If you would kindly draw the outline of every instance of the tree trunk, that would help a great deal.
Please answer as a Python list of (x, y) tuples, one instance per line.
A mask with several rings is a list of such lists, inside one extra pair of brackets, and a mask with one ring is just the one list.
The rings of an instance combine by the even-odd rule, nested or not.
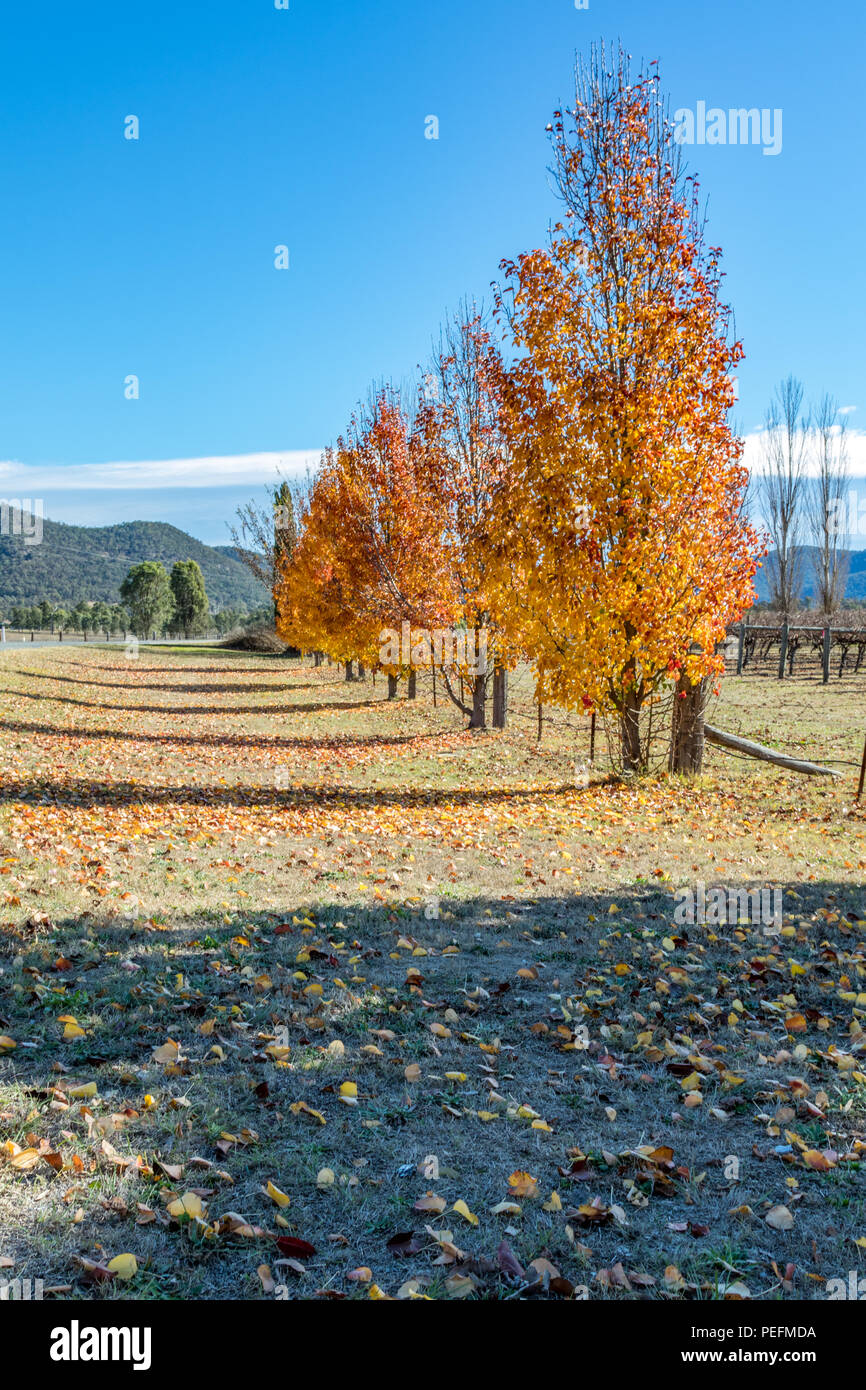
[(640, 731), (640, 706), (635, 690), (630, 690), (626, 696), (620, 715), (622, 763), (625, 771), (634, 772), (640, 770), (641, 758)]
[(708, 687), (707, 679), (694, 685), (685, 673), (681, 673), (675, 689), (669, 767), (670, 772), (693, 776), (699, 774), (702, 769), (705, 741), (704, 717)]
[(390, 701), (397, 698), (398, 688), (398, 678), (392, 675), (388, 675), (388, 700)]
[(493, 687), (493, 727), (499, 729), (505, 729), (507, 722), (507, 683), (508, 673), (505, 667), (498, 665), (494, 668)]
[(804, 760), (795, 759), (747, 739), (726, 733), (706, 724), (704, 729), (706, 741), (717, 746), (771, 763), (793, 771), (814, 775), (838, 777), (839, 773), (833, 769)]
[(472, 684), (472, 713), (470, 718), (469, 729), (486, 729), (486, 675), (480, 674), (474, 677)]
[(345, 682), (353, 682), (355, 678), (353, 670), (353, 664), (351, 660), (345, 661)]
[(358, 665), (358, 675), (357, 677), (359, 681), (366, 681), (366, 669), (364, 665), (359, 662)]
[(415, 670), (411, 670), (408, 679), (407, 693), (409, 700), (415, 700), (417, 693), (417, 675)]

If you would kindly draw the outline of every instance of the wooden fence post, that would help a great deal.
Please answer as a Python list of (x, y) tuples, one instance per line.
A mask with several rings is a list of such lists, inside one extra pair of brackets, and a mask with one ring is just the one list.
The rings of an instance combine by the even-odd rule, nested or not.
[(538, 714), (537, 737), (538, 741), (541, 741), (542, 735), (543, 713), (543, 708), (541, 703), (539, 701), (538, 708)]
[(864, 741), (864, 748), (859, 780), (857, 795), (855, 799), (859, 801), (862, 795), (864, 787), (864, 782), (866, 782), (866, 741)]
[(591, 716), (590, 733), (590, 765), (594, 764), (595, 748), (596, 716), (594, 711)]
[(823, 637), (823, 684), (828, 684), (830, 676), (830, 658), (832, 638), (832, 632), (830, 626), (824, 628)]
[(741, 675), (743, 669), (745, 649), (746, 631), (746, 624), (742, 623), (739, 637), (737, 661), (737, 676)]
[(778, 679), (783, 681), (785, 673), (785, 666), (787, 654), (788, 640), (788, 623), (784, 622), (781, 629), (780, 649), (780, 653), (778, 673)]

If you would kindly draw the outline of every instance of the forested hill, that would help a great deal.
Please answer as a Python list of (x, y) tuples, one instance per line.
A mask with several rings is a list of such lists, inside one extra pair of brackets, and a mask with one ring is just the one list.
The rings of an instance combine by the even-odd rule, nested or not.
[[(848, 553), (848, 568), (845, 597), (849, 601), (866, 599), (866, 550), (853, 550)], [(803, 598), (814, 597), (815, 585), (813, 564), (817, 553), (814, 547), (803, 546), (801, 561), (802, 591)], [(773, 562), (773, 552), (771, 552), (756, 575), (755, 584), (759, 602), (767, 602), (770, 598), (770, 589), (768, 571)]]
[(212, 608), (243, 607), (256, 609), (269, 601), (267, 591), (234, 556), (223, 549), (209, 547), (170, 524), (155, 522), (133, 522), (98, 528), (71, 525), (44, 520), (42, 543), (26, 545), (21, 536), (0, 535), (0, 605), (36, 603), (44, 599), (57, 603), (76, 603), (81, 600), (118, 602), (120, 586), (131, 566), (145, 560), (160, 561), (169, 569), (177, 561), (193, 559), (200, 565)]

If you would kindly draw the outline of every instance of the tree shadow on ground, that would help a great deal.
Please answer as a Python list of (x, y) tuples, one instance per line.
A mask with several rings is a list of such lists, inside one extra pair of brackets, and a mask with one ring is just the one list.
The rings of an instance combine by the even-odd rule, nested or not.
[[(842, 1059), (857, 1056), (848, 978), (866, 963), (860, 885), (781, 883), (791, 937), (767, 939), (760, 924), (676, 927), (671, 893), (651, 886), (528, 896), (445, 896), (419, 908), (312, 900), (308, 890), (265, 913), (249, 908), (226, 923), (217, 909), (120, 923), (88, 915), (0, 931), (0, 1024), (20, 1045), (0, 1054), (3, 1107), (37, 1159), (19, 1172), (0, 1164), (0, 1210), (10, 1215), (3, 1241), (17, 1273), (75, 1285), (71, 1297), (263, 1297), (254, 1270), (273, 1251), (275, 1206), (263, 1189), (269, 1180), (292, 1192), (286, 1230), (311, 1243), (290, 1295), (311, 1298), (323, 1286), (352, 1293), (349, 1272), (367, 1264), (389, 1292), (409, 1277), (435, 1278), (439, 1245), (423, 1231), (438, 1219), (413, 1205), (433, 1188), (485, 1297), (514, 1297), (494, 1258), (508, 1220), (512, 1254), (525, 1266), (540, 1253), (597, 1298), (719, 1297), (719, 1281), (745, 1280), (756, 1297), (822, 1297), (824, 1279), (859, 1265), (854, 1241), (862, 1234), (862, 1171), (853, 1151), (864, 1126), (863, 1092)], [(258, 1238), (192, 1240), (192, 1229), (160, 1218), (171, 1195), (201, 1187), (211, 1223), (230, 1210), (265, 1229)], [(134, 1251), (147, 1283), (87, 1285), (72, 1261), (96, 1248)], [(773, 1230), (764, 1215), (778, 1201), (792, 1208), (791, 1229)], [(420, 1238), (396, 1261), (388, 1237), (411, 1230)], [(835, 1153), (830, 1173), (801, 1161), (805, 1150)], [(706, 1098), (689, 1109), (683, 1082), (697, 1074)], [(458, 1199), (481, 1218), (474, 1227), (449, 1213)], [(517, 1194), (520, 1211), (496, 1218), (493, 1206)], [(600, 1274), (618, 1266), (641, 1275), (627, 1284)], [(64, 1042), (62, 1018), (72, 1014), (84, 1032)], [(431, 1179), (418, 1168), (435, 1154), (443, 1171)], [(528, 1177), (537, 1192), (514, 1194), (508, 1183)], [(771, 1112), (784, 1105), (784, 1143)], [(84, 1102), (68, 1092), (96, 1082)]]
[[(160, 714), (219, 715), (259, 715), (264, 716), (298, 714), (311, 714), (327, 710), (358, 710), (386, 702), (386, 696), (358, 701), (325, 700), (321, 701), (276, 705), (268, 704), (246, 705), (234, 705), (227, 703), (216, 705), (197, 705), (193, 706), (172, 704), (150, 705), (136, 703), (116, 704), (103, 701), (89, 701), (67, 696), (57, 696), (2, 688), (2, 693), (10, 695), (15, 699), (28, 699), (68, 705), (79, 708), (133, 713)], [(213, 694), (212, 688), (206, 693)], [(62, 728), (57, 731), (62, 734)]]
[(65, 726), (60, 730), (56, 725), (0, 719), (0, 728), (12, 733), (54, 736), (62, 735), (62, 739), (95, 742), (107, 740), (133, 744), (146, 743), (211, 747), (217, 745), (236, 748), (281, 748), (338, 749), (420, 744), (442, 736), (441, 731), (433, 730), (425, 734), (405, 734), (389, 736), (382, 734), (323, 734), (319, 736), (257, 735), (245, 735), (219, 732), (211, 735), (196, 735), (180, 732), (169, 734), (98, 728), (73, 728)]

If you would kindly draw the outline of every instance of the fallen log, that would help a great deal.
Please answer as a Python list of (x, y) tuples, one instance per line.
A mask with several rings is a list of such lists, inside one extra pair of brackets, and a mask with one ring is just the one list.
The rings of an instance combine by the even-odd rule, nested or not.
[(717, 746), (771, 763), (796, 772), (811, 775), (824, 775), (835, 777), (840, 775), (836, 770), (807, 761), (793, 758), (750, 740), (726, 733), (709, 725), (705, 725), (704, 732), (706, 741)]

